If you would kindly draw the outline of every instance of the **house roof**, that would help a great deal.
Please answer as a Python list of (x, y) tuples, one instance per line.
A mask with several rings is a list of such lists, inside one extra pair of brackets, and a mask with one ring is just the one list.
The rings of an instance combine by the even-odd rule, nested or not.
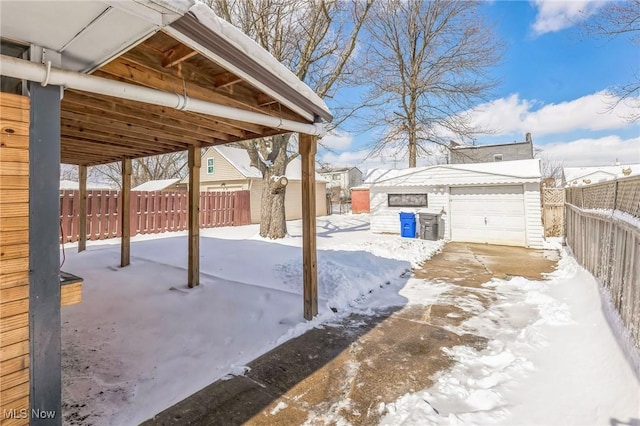
[(357, 167), (323, 167), (317, 172), (321, 174), (339, 172), (350, 171), (354, 169), (359, 170)]
[(367, 171), (364, 183), (371, 185), (391, 186), (444, 185), (461, 185), (534, 182), (541, 181), (540, 159), (523, 160), (481, 163), (437, 165), (432, 166), (404, 169), (375, 169)]
[[(604, 166), (578, 167), (567, 167), (563, 168), (563, 173), (564, 179), (567, 184), (583, 184), (582, 180), (587, 179), (591, 176), (598, 175), (598, 180), (606, 180), (617, 179), (631, 176), (640, 175), (640, 164), (628, 164), (626, 165)], [(631, 174), (626, 175), (622, 172), (626, 169), (631, 169)], [(594, 184), (598, 182), (590, 182)]]
[[(79, 184), (77, 181), (65, 180), (60, 180), (60, 184), (59, 186), (60, 190), (79, 190)], [(109, 190), (114, 189), (107, 184), (98, 183), (90, 182), (88, 181), (86, 185), (88, 190)]]
[(170, 179), (154, 180), (148, 181), (131, 189), (133, 191), (161, 191), (174, 184), (180, 181), (179, 177), (174, 179)]
[[(215, 150), (227, 160), (244, 176), (248, 178), (262, 179), (262, 175), (260, 171), (251, 165), (249, 155), (245, 149), (228, 146), (215, 146), (210, 148), (210, 150)], [(297, 181), (301, 181), (301, 162), (299, 158), (294, 158), (287, 166), (285, 176), (290, 180)], [(322, 182), (326, 182), (326, 180), (316, 172), (316, 181)], [(203, 155), (206, 157), (206, 153)]]
[[(327, 105), (304, 83), (272, 56), (242, 32), (225, 21), (203, 4), (194, 0), (87, 0), (62, 2), (0, 1), (0, 31), (4, 53), (19, 59), (30, 44), (46, 48), (46, 60), (52, 59), (52, 68), (88, 74), (103, 79), (141, 86), (168, 94), (185, 94), (191, 99), (306, 124), (333, 119)], [(70, 164), (93, 165), (184, 150), (195, 145), (204, 147), (275, 135), (288, 132), (277, 125), (261, 125), (246, 116), (239, 118), (225, 118), (181, 110), (177, 95), (175, 108), (74, 89), (67, 87), (61, 105), (61, 162)], [(13, 49), (4, 49), (10, 43)]]
[(503, 143), (495, 144), (473, 145), (464, 145), (452, 146), (451, 149), (454, 150), (463, 150), (467, 149), (472, 150), (491, 147), (507, 146), (520, 145), (530, 144), (532, 142), (528, 142), (524, 141), (526, 142), (521, 142)]

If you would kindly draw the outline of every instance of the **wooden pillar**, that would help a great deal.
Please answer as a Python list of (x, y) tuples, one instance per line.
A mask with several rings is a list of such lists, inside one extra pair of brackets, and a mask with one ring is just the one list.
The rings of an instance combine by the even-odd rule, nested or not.
[(120, 215), (121, 227), (121, 267), (124, 267), (130, 264), (130, 239), (131, 235), (130, 226), (130, 204), (131, 176), (132, 172), (131, 159), (125, 158), (122, 162), (122, 188), (121, 195), (122, 199)]
[(189, 233), (188, 242), (188, 287), (192, 288), (199, 285), (199, 221), (200, 179), (201, 155), (199, 145), (189, 145), (188, 152), (189, 184), (188, 209), (188, 229)]
[(81, 165), (79, 166), (79, 212), (78, 231), (79, 235), (78, 244), (78, 252), (86, 251), (86, 242), (87, 230), (86, 226), (87, 212), (87, 190), (86, 186), (87, 182), (87, 166)]
[(302, 211), (303, 233), (303, 277), (304, 317), (308, 320), (312, 319), (318, 312), (317, 269), (316, 236), (316, 192), (315, 169), (315, 156), (317, 148), (317, 142), (315, 137), (308, 135), (300, 134), (299, 150), (302, 157)]

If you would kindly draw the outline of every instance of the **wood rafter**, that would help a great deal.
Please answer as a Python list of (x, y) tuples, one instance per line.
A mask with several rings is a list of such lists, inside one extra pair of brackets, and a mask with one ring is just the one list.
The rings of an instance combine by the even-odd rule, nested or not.
[(212, 117), (194, 113), (188, 113), (161, 106), (140, 103), (108, 97), (101, 97), (79, 92), (70, 92), (69, 96), (65, 95), (63, 102), (63, 109), (70, 103), (80, 108), (91, 107), (109, 113), (126, 116), (136, 116), (154, 122), (161, 122), (167, 125), (174, 125), (183, 129), (187, 128), (193, 131), (219, 139), (229, 138), (235, 140), (239, 138), (250, 138), (252, 133), (241, 129), (231, 124), (224, 123)]
[(199, 53), (190, 48), (182, 44), (178, 44), (172, 48), (163, 52), (162, 65), (165, 68), (173, 66), (179, 64), (188, 59), (198, 54)]
[[(242, 121), (212, 116), (112, 97), (73, 90), (66, 90), (61, 106), (61, 155), (64, 162), (88, 166), (166, 153), (184, 151), (191, 146), (210, 146), (281, 134), (286, 131)], [(301, 117), (271, 97), (263, 93), (234, 73), (227, 70), (163, 32), (159, 33), (94, 72), (95, 76), (151, 88), (165, 92), (186, 93), (189, 97), (244, 110), (300, 121)]]

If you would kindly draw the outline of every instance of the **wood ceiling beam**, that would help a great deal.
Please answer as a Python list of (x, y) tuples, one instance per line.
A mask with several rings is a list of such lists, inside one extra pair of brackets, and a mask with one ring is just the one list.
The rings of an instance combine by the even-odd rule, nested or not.
[(97, 132), (102, 135), (109, 137), (114, 137), (129, 139), (136, 142), (141, 145), (147, 145), (151, 147), (185, 147), (193, 143), (200, 143), (200, 139), (185, 137), (175, 136), (151, 129), (129, 124), (121, 123), (116, 121), (89, 115), (84, 115), (68, 111), (61, 112), (62, 118), (62, 124), (65, 129), (75, 129), (82, 132)]
[(125, 146), (116, 142), (92, 139), (79, 136), (74, 133), (60, 135), (62, 136), (60, 137), (67, 142), (61, 149), (68, 149), (74, 147), (80, 150), (84, 149), (87, 153), (100, 154), (116, 154), (119, 156), (140, 157), (152, 155), (155, 155), (159, 152), (166, 152), (155, 150), (149, 147), (142, 148), (138, 147)]
[(267, 95), (262, 93), (260, 93), (256, 96), (256, 100), (259, 106), (265, 106), (278, 103), (274, 99)]
[[(162, 90), (181, 94), (185, 92), (191, 97), (224, 105), (293, 120), (302, 120), (299, 116), (280, 104), (268, 107), (260, 107), (255, 97), (260, 92), (255, 89), (245, 87), (237, 82), (231, 87), (217, 88), (216, 84), (225, 86), (225, 81), (216, 80), (214, 76), (221, 73), (214, 74), (207, 71), (206, 67), (198, 67), (184, 61), (178, 68), (162, 68), (155, 67), (149, 58), (158, 52), (144, 53), (143, 45), (126, 53), (100, 68), (100, 71), (125, 78), (136, 83)], [(207, 59), (205, 64), (212, 64)], [(93, 75), (99, 75), (97, 70)]]
[(224, 72), (219, 74), (215, 75), (211, 78), (213, 85), (216, 89), (221, 89), (229, 87), (242, 82), (243, 80), (234, 74), (230, 72)]
[(247, 138), (252, 134), (231, 125), (217, 121), (214, 117), (179, 111), (166, 107), (136, 102), (110, 97), (88, 94), (83, 92), (67, 91), (61, 107), (65, 109), (68, 103), (95, 108), (103, 111), (125, 116), (142, 115), (153, 121), (167, 123), (176, 127), (197, 129), (197, 133), (208, 134), (218, 139), (223, 139), (230, 136), (234, 141), (238, 138)]
[[(62, 117), (81, 121), (85, 120), (91, 123), (100, 124), (118, 123), (125, 126), (132, 125), (154, 130), (159, 131), (168, 139), (174, 140), (182, 142), (186, 139), (191, 139), (207, 143), (213, 143), (218, 139), (209, 134), (203, 134), (190, 131), (188, 126), (175, 127), (163, 124), (156, 121), (152, 121), (134, 116), (121, 115), (86, 106), (78, 105), (73, 106), (70, 105), (62, 111)], [(218, 132), (218, 136), (221, 136), (225, 140), (229, 140), (229, 135)]]
[(145, 139), (139, 139), (134, 137), (121, 135), (115, 135), (112, 133), (106, 133), (99, 130), (91, 129), (91, 124), (80, 129), (75, 125), (63, 122), (61, 128), (61, 135), (91, 141), (98, 143), (112, 144), (145, 152), (170, 152), (187, 149), (187, 142), (181, 145), (167, 144), (163, 140), (156, 141)]
[(161, 63), (163, 68), (171, 67), (175, 65), (179, 64), (198, 54), (198, 52), (180, 43), (172, 48), (167, 50), (163, 52), (163, 57)]
[(168, 92), (184, 94), (185, 93), (190, 97), (201, 100), (260, 113), (270, 113), (258, 106), (254, 98), (252, 102), (239, 100), (200, 86), (186, 79), (177, 77), (166, 73), (161, 72), (150, 67), (129, 60), (129, 56), (123, 55), (107, 64), (94, 73), (94, 75), (103, 77), (108, 75), (122, 78), (131, 83), (137, 84)]

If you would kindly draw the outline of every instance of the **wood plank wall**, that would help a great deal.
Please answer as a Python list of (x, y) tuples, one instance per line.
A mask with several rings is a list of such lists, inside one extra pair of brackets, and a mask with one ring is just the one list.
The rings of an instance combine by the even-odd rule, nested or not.
[(28, 244), (29, 158), (29, 98), (0, 92), (0, 425), (20, 425), (29, 423), (29, 311), (29, 248)]

